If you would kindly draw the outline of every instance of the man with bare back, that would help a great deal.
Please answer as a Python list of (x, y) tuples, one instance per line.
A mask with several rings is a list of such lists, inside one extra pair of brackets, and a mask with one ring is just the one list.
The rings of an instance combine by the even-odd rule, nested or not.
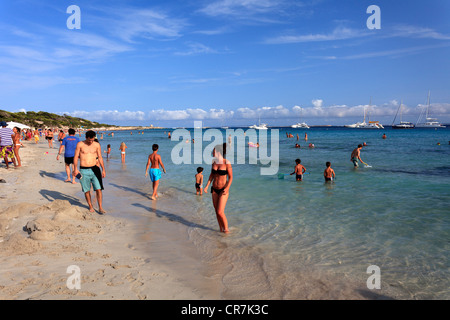
[(152, 182), (153, 188), (153, 193), (151, 197), (151, 200), (156, 200), (157, 196), (158, 198), (157, 191), (159, 183), (159, 179), (161, 178), (161, 172), (159, 168), (161, 166), (165, 174), (167, 172), (166, 171), (160, 156), (161, 155), (157, 154), (159, 147), (157, 144), (153, 144), (152, 149), (153, 153), (149, 155), (148, 160), (146, 167), (145, 175), (147, 178), (149, 168), (151, 164), (150, 173), (150, 178)]

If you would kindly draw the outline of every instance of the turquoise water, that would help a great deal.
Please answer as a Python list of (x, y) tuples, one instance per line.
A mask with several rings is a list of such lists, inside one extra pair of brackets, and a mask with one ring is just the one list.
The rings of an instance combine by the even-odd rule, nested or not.
[[(151, 185), (144, 177), (145, 166), (153, 143), (157, 143), (167, 172), (162, 178), (160, 188), (161, 198), (178, 203), (189, 239), (198, 249), (205, 262), (211, 264), (210, 273), (219, 273), (224, 287), (224, 297), (293, 299), (300, 298), (353, 298), (352, 292), (365, 292), (372, 297), (388, 297), (404, 299), (449, 299), (450, 179), (450, 129), (372, 130), (323, 127), (307, 129), (279, 128), (279, 167), (279, 173), (293, 173), (296, 158), (300, 158), (307, 171), (303, 181), (296, 182), (294, 176), (260, 175), (260, 169), (268, 165), (249, 164), (248, 146), (243, 157), (240, 153), (236, 159), (245, 159), (245, 164), (233, 164), (234, 177), (226, 212), (232, 233), (226, 237), (219, 233), (209, 193), (200, 197), (195, 196), (194, 177), (198, 166), (204, 167), (205, 185), (211, 168), (210, 163), (198, 164), (174, 164), (171, 153), (174, 148), (183, 146), (184, 142), (167, 139), (167, 130), (145, 130), (143, 134), (115, 131), (115, 138), (105, 135), (101, 143), (103, 151), (111, 143), (112, 157), (107, 165), (108, 173), (117, 177), (124, 176), (124, 182), (107, 185), (105, 193), (133, 189), (137, 190), (134, 195), (146, 205), (151, 202), (144, 195), (151, 192)], [(381, 290), (369, 290), (365, 282), (370, 275), (366, 271), (370, 265), (379, 266), (381, 273)], [(361, 151), (361, 158), (373, 167), (354, 169), (350, 159), (351, 152), (359, 143), (368, 143)], [(323, 171), (329, 160), (338, 178), (332, 183), (324, 183)], [(126, 166), (120, 163), (119, 145), (123, 140), (127, 145)], [(133, 212), (132, 200), (124, 198), (121, 207)], [(286, 137), (286, 133), (299, 134), (300, 139)], [(303, 141), (304, 132), (308, 132), (308, 142)], [(224, 142), (229, 133), (222, 129)], [(307, 143), (314, 143), (315, 149), (308, 148)], [(202, 148), (210, 146), (211, 142), (205, 141)], [(294, 148), (295, 143), (300, 143), (301, 149)], [(380, 138), (384, 132), (388, 139)], [(190, 157), (194, 160), (194, 149)]]

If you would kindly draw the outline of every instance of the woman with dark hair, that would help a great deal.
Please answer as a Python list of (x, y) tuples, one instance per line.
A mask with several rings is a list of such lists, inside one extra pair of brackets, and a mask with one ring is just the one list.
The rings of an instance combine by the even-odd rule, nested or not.
[(53, 148), (53, 133), (51, 129), (48, 129), (47, 131), (46, 140), (48, 140), (49, 147), (52, 148)]
[(217, 145), (213, 151), (213, 158), (211, 173), (204, 191), (207, 193), (208, 186), (212, 183), (211, 191), (213, 204), (221, 232), (229, 233), (228, 224), (227, 219), (224, 212), (229, 195), (229, 191), (233, 178), (231, 162), (225, 159), (226, 153), (226, 142), (222, 145)]

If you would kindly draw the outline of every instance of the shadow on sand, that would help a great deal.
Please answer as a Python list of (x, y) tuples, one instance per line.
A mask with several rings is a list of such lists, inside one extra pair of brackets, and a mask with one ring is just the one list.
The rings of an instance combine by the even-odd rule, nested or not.
[(85, 204), (80, 202), (78, 198), (68, 195), (62, 193), (57, 191), (43, 189), (38, 192), (44, 197), (44, 198), (51, 202), (55, 200), (66, 200), (72, 205), (74, 205), (85, 208), (90, 208)]
[(168, 219), (166, 220), (177, 222), (185, 225), (189, 227), (196, 228), (213, 231), (218, 231), (211, 228), (192, 222), (191, 222), (180, 216), (175, 214), (166, 212), (156, 209), (145, 206), (139, 203), (135, 203), (131, 205), (147, 210), (149, 212), (153, 213), (158, 217)]

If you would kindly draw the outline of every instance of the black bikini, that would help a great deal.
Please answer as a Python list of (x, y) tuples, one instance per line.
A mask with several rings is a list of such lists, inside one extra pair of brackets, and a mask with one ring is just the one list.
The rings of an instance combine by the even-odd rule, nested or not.
[[(227, 174), (227, 170), (226, 169), (224, 170), (220, 170), (212, 169), (212, 173), (221, 175), (225, 175)], [(213, 187), (211, 187), (211, 193), (214, 192), (219, 195), (224, 191), (225, 187), (220, 189), (217, 189)]]

